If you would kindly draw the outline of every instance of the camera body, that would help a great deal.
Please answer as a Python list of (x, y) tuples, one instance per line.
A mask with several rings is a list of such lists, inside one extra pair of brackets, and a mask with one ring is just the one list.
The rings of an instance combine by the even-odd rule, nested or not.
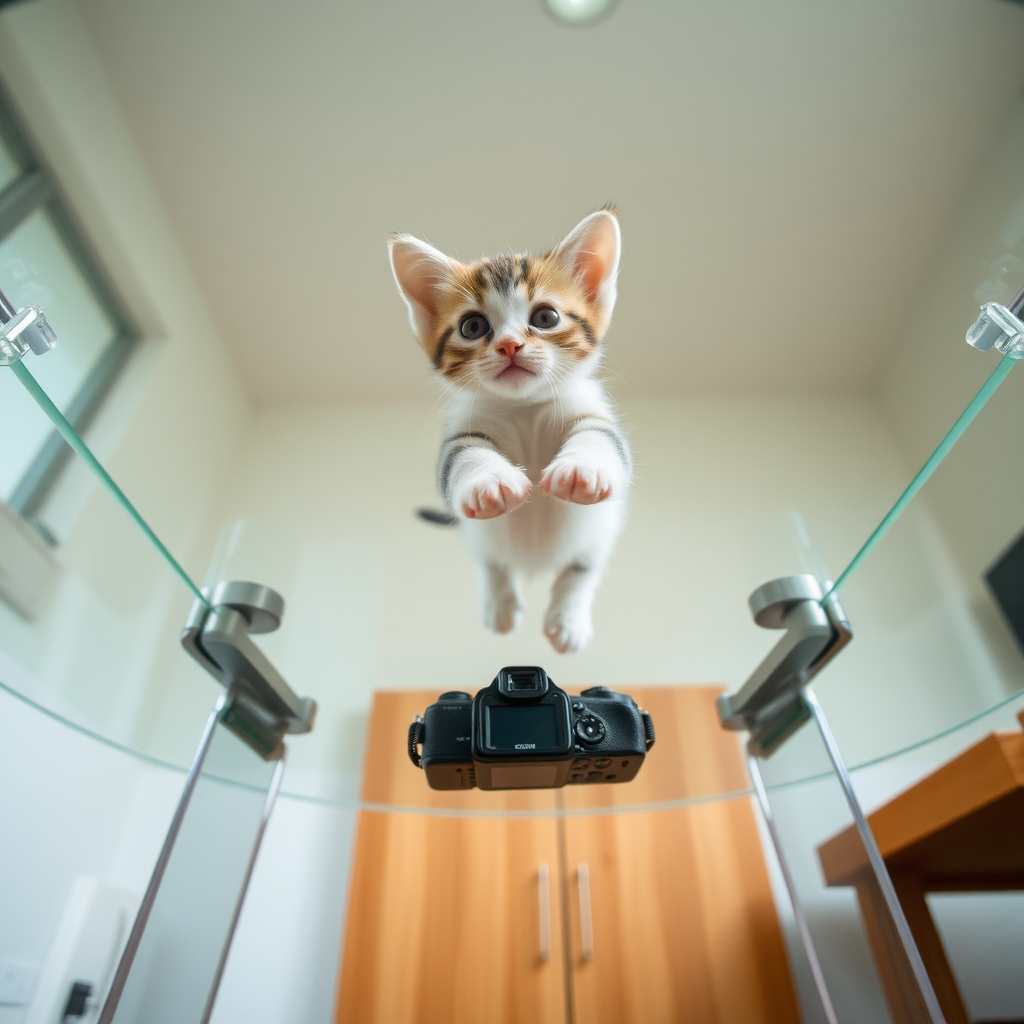
[(414, 764), (423, 768), (430, 787), (438, 790), (556, 788), (568, 784), (629, 782), (636, 774), (654, 741), (654, 727), (649, 713), (640, 710), (632, 698), (603, 686), (592, 687), (575, 698), (556, 686), (543, 669), (532, 665), (502, 668), (492, 683), (472, 697), (465, 691), (444, 692), (409, 729), (409, 754)]

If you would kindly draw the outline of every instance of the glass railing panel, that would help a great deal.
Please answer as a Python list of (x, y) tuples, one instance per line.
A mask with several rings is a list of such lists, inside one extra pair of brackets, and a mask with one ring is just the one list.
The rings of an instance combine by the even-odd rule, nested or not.
[[(65, 468), (41, 511), (31, 525), (7, 507), (1, 509), (4, 533), (4, 573), (0, 583), (0, 683), (73, 724), (143, 754), (153, 754), (151, 739), (169, 687), (202, 694), (194, 706), (177, 705), (173, 742), (163, 742), (158, 756), (183, 768), (190, 763), (207, 707), (219, 691), (218, 685), (182, 653), (177, 639), (193, 598), (189, 576), (179, 562), (169, 563), (167, 549), (154, 543), (155, 532), (98, 464), (86, 462), (92, 455), (65, 423), (80, 451)], [(55, 427), (35, 399), (47, 404), (50, 396), (36, 383), (28, 366), (0, 368), (0, 377), (28, 399), (19, 412), (18, 428), (7, 435), (5, 454), (26, 463), (34, 456), (39, 438), (48, 436)], [(59, 349), (30, 361), (33, 369), (60, 356)], [(16, 369), (34, 386), (35, 396), (15, 375)]]
[[(257, 448), (228, 496), (227, 507), (254, 513), (225, 524), (204, 581), (251, 578), (275, 587), (287, 598), (282, 627), (257, 641), (297, 692), (316, 697), (319, 715), (313, 732), (292, 742), (283, 792), (313, 799), (359, 800), (366, 742), (372, 704), (377, 692), (410, 692), (410, 702), (389, 742), (404, 755), (408, 725), (444, 690), (476, 691), (488, 685), (501, 665), (519, 663), (544, 665), (556, 683), (574, 693), (590, 685), (605, 684), (658, 703), (662, 687), (691, 682), (710, 687), (738, 681), (778, 638), (751, 623), (745, 596), (766, 578), (799, 569), (828, 577), (812, 520), (795, 509), (737, 504), (721, 526), (723, 550), (706, 550), (706, 538), (682, 530), (688, 553), (704, 558), (729, 580), (729, 623), (715, 627), (731, 638), (719, 661), (685, 669), (690, 645), (674, 640), (681, 627), (659, 620), (662, 614), (692, 630), (708, 615), (706, 609), (644, 608), (644, 628), (632, 649), (595, 644), (596, 652), (569, 657), (557, 656), (540, 631), (540, 618), (547, 599), (545, 578), (529, 585), (529, 620), (511, 637), (491, 635), (479, 622), (472, 563), (456, 534), (416, 520), (413, 501), (397, 487), (378, 496), (380, 510), (360, 501), (341, 501), (336, 481), (358, 478), (357, 459), (384, 459), (354, 432), (338, 431), (332, 472), (304, 487), (304, 464), (323, 465), (318, 455), (290, 450), (295, 435), (283, 429), (280, 437), (254, 441)], [(717, 780), (713, 772), (675, 771), (679, 756), (668, 742), (655, 745), (635, 785), (601, 787), (585, 800), (620, 806), (705, 799), (721, 791), (747, 787), (740, 779)], [(623, 557), (599, 597), (599, 630), (622, 631), (612, 619), (634, 620), (643, 585), (628, 549), (631, 531), (645, 531), (640, 512), (623, 539)], [(467, 795), (434, 792), (408, 760), (409, 787), (403, 788), (400, 806), (490, 813), (512, 800), (477, 791)], [(712, 743), (736, 747), (736, 736), (721, 734), (710, 689), (701, 696), (697, 719)], [(680, 667), (665, 672), (665, 648), (675, 643)], [(430, 489), (431, 441), (421, 444), (427, 485)], [(261, 488), (261, 480), (278, 480), (289, 471), (289, 489)], [(648, 635), (662, 645), (654, 658), (644, 650)], [(367, 799), (373, 804), (395, 799), (374, 789)], [(694, 600), (689, 584), (679, 589), (679, 601)], [(530, 809), (536, 796), (519, 795), (522, 809)], [(652, 704), (656, 727), (660, 714), (674, 715), (670, 702), (664, 713)], [(566, 794), (567, 806), (580, 807), (579, 798)], [(464, 588), (451, 586), (452, 577), (464, 581)]]
[(257, 848), (271, 810), (284, 766), (280, 758), (264, 760), (222, 724), (219, 713), (212, 716), (199, 750), (201, 759), (193, 769), (130, 938), (100, 1020), (104, 1022), (167, 1024), (208, 1019), (209, 1006), (224, 968)]
[(984, 577), (1024, 528), (1024, 470), (1013, 425), (1008, 435), (994, 426), (1001, 420), (1011, 420), (1024, 401), (1024, 373), (1008, 375), (973, 425), (944, 456), (932, 475), (862, 558), (855, 559), (836, 587), (853, 628), (854, 640), (823, 673), (815, 686), (848, 762), (856, 764), (880, 758), (941, 733), (993, 707), (1024, 688), (1024, 655)]
[[(930, 741), (851, 770), (852, 782), (862, 806), (889, 818), (870, 821), (905, 902), (907, 878), (915, 873), (917, 856), (936, 857), (925, 880), (928, 907), (939, 933), (945, 956), (969, 1019), (1016, 1019), (1024, 1010), (1024, 995), (1019, 985), (1019, 953), (1024, 936), (1018, 893), (998, 892), (1001, 880), (1011, 890), (1019, 885), (1020, 828), (1015, 812), (1004, 813), (999, 825), (991, 814), (976, 824), (967, 850), (988, 851), (990, 860), (1003, 870), (1002, 877), (971, 876), (967, 863), (937, 846), (923, 822), (927, 801), (917, 798), (913, 811), (905, 801), (916, 785), (969, 759), (971, 775), (979, 775), (984, 755), (1004, 745), (1013, 757), (1024, 751), (1024, 696), (1019, 695)], [(816, 731), (810, 725), (773, 758), (761, 763), (778, 832), (832, 997), (841, 1010), (839, 1020), (885, 1019), (885, 1009), (861, 1004), (866, 993), (875, 1004), (880, 991), (862, 980), (876, 974), (877, 952), (864, 956), (872, 940), (864, 929), (864, 910), (852, 901), (854, 888), (840, 877), (838, 850), (849, 852), (850, 817)], [(921, 847), (906, 846), (893, 858), (891, 834), (895, 818), (921, 831)], [(947, 816), (966, 791), (962, 782), (937, 793), (939, 817)], [(788, 936), (794, 963), (803, 962), (793, 922), (789, 920)], [(949, 1011), (948, 994), (939, 996), (949, 1020), (963, 1017)], [(786, 899), (778, 899), (785, 920), (790, 918)], [(934, 950), (928, 953), (929, 973), (934, 977)], [(914, 918), (915, 934), (920, 934), (920, 915)], [(806, 777), (809, 768), (817, 768), (818, 778)], [(883, 810), (894, 800), (895, 812)], [(850, 1012), (862, 1005), (863, 1015)]]
[[(204, 582), (236, 577), (271, 583), (289, 599), (284, 627), (259, 643), (298, 691), (316, 695), (320, 703), (319, 727), (296, 748), (287, 787), (291, 793), (333, 801), (356, 801), (366, 722), (372, 696), (382, 680), (426, 682), (444, 673), (442, 659), (432, 658), (416, 672), (408, 655), (417, 646), (401, 635), (389, 643), (381, 634), (390, 592), (381, 585), (397, 552), (384, 553), (354, 538), (350, 544), (316, 530), (253, 519), (227, 525)], [(941, 558), (920, 549), (930, 535), (924, 511), (929, 487), (937, 488), (947, 471), (943, 466), (866, 554), (841, 578), (842, 599), (858, 606), (857, 641), (823, 676), (822, 701), (838, 721), (836, 728), (852, 763), (866, 762), (926, 738), (991, 705), (1012, 683), (977, 700), (965, 689), (937, 715), (918, 716), (906, 732), (900, 722), (911, 713), (914, 689), (892, 683), (903, 657), (913, 664), (905, 671), (923, 680), (931, 656), (947, 674), (966, 673), (973, 654), (955, 641), (959, 625), (938, 606), (935, 621), (912, 649), (885, 623), (875, 627), (902, 571), (900, 559), (911, 560), (914, 578), (939, 571)], [(140, 686), (147, 691), (145, 724), (106, 726), (103, 715), (125, 719), (136, 704), (120, 691), (100, 707), (90, 687), (64, 687), (88, 707), (84, 718), (72, 719), (158, 759), (182, 764), (191, 751), (183, 736), (193, 736), (211, 690), (199, 669), (172, 649), (187, 598), (167, 620), (160, 663)], [(756, 581), (795, 570), (809, 571), (824, 583), (832, 577), (809, 517), (798, 511), (774, 510), (759, 516), (757, 528), (741, 530), (730, 555), (749, 590)], [(108, 492), (93, 500), (115, 500), (134, 523), (133, 536), (121, 557), (139, 565), (156, 554), (190, 593), (198, 586), (65, 423), (66, 433)], [(658, 783), (654, 799), (667, 802), (704, 798), (728, 791), (678, 772), (673, 783)], [(908, 704), (901, 714), (889, 713), (869, 729), (841, 703), (847, 698), (861, 709), (868, 694)], [(606, 805), (648, 804), (652, 797), (634, 787), (609, 787)], [(1008, 376), (982, 415), (999, 415), (1000, 403), (1014, 403), (1020, 382)], [(93, 658), (111, 658), (112, 643), (84, 629), (82, 642)], [(757, 629), (743, 616), (747, 631), (766, 653), (777, 636)], [(25, 365), (26, 372), (61, 357), (61, 349)], [(473, 691), (490, 680), (484, 678), (447, 682)], [(948, 466), (955, 466), (963, 447), (941, 452)], [(567, 685), (578, 673), (567, 663), (558, 664)], [(861, 639), (866, 630), (883, 638), (870, 644)], [(48, 429), (34, 408), (25, 415)], [(42, 690), (28, 694), (46, 704)], [(424, 791), (424, 806), (438, 800)], [(42, 404), (51, 396), (39, 385)], [(542, 638), (536, 638), (541, 664)], [(897, 601), (906, 617), (906, 601)], [(117, 671), (101, 673), (116, 680)], [(112, 555), (110, 565), (124, 564)]]

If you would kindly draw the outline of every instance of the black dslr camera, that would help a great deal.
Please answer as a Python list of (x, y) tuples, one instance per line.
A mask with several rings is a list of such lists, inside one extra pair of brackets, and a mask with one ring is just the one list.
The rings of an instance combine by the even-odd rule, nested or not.
[(651, 714), (638, 708), (632, 698), (600, 685), (583, 691), (581, 697), (571, 697), (555, 685), (541, 667), (524, 666), (502, 668), (493, 682), (474, 696), (462, 691), (446, 692), (410, 725), (407, 751), (414, 764), (424, 769), (429, 786), (437, 790), (482, 789), (557, 788), (569, 783), (628, 782), (636, 775), (655, 739)]

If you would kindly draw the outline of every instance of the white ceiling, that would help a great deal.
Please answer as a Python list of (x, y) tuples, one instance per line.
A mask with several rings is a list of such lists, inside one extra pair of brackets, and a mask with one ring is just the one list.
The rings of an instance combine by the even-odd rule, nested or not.
[(585, 29), (558, 24), (533, 0), (81, 0), (79, 6), (248, 391), (260, 403), (424, 397), (430, 393), (425, 359), (415, 346), (386, 262), (385, 238), (392, 230), (408, 230), (465, 259), (507, 248), (537, 250), (549, 246), (588, 212), (612, 199), (621, 210), (625, 243), (619, 305), (609, 340), (617, 391), (632, 394), (851, 392), (869, 388), (922, 286), (959, 203), (1024, 79), (1024, 8), (998, 0), (622, 0), (609, 18)]

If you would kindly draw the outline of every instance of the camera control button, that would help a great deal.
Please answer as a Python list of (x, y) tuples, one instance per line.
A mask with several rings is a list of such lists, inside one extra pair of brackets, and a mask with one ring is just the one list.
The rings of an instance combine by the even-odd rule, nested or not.
[(575, 729), (577, 737), (585, 743), (597, 743), (604, 739), (606, 733), (604, 723), (594, 715), (588, 714), (583, 716), (576, 722)]
[(583, 712), (585, 708), (585, 706), (582, 702), (577, 700), (572, 703), (573, 711), (579, 714)]
[(603, 777), (604, 772), (598, 771), (591, 771), (587, 773), (589, 779), (597, 779)]
[(590, 767), (591, 762), (589, 758), (578, 758), (572, 762), (571, 768), (574, 770)]
[(611, 759), (607, 758), (601, 758), (594, 761), (594, 767), (602, 769), (609, 767), (612, 763)]

